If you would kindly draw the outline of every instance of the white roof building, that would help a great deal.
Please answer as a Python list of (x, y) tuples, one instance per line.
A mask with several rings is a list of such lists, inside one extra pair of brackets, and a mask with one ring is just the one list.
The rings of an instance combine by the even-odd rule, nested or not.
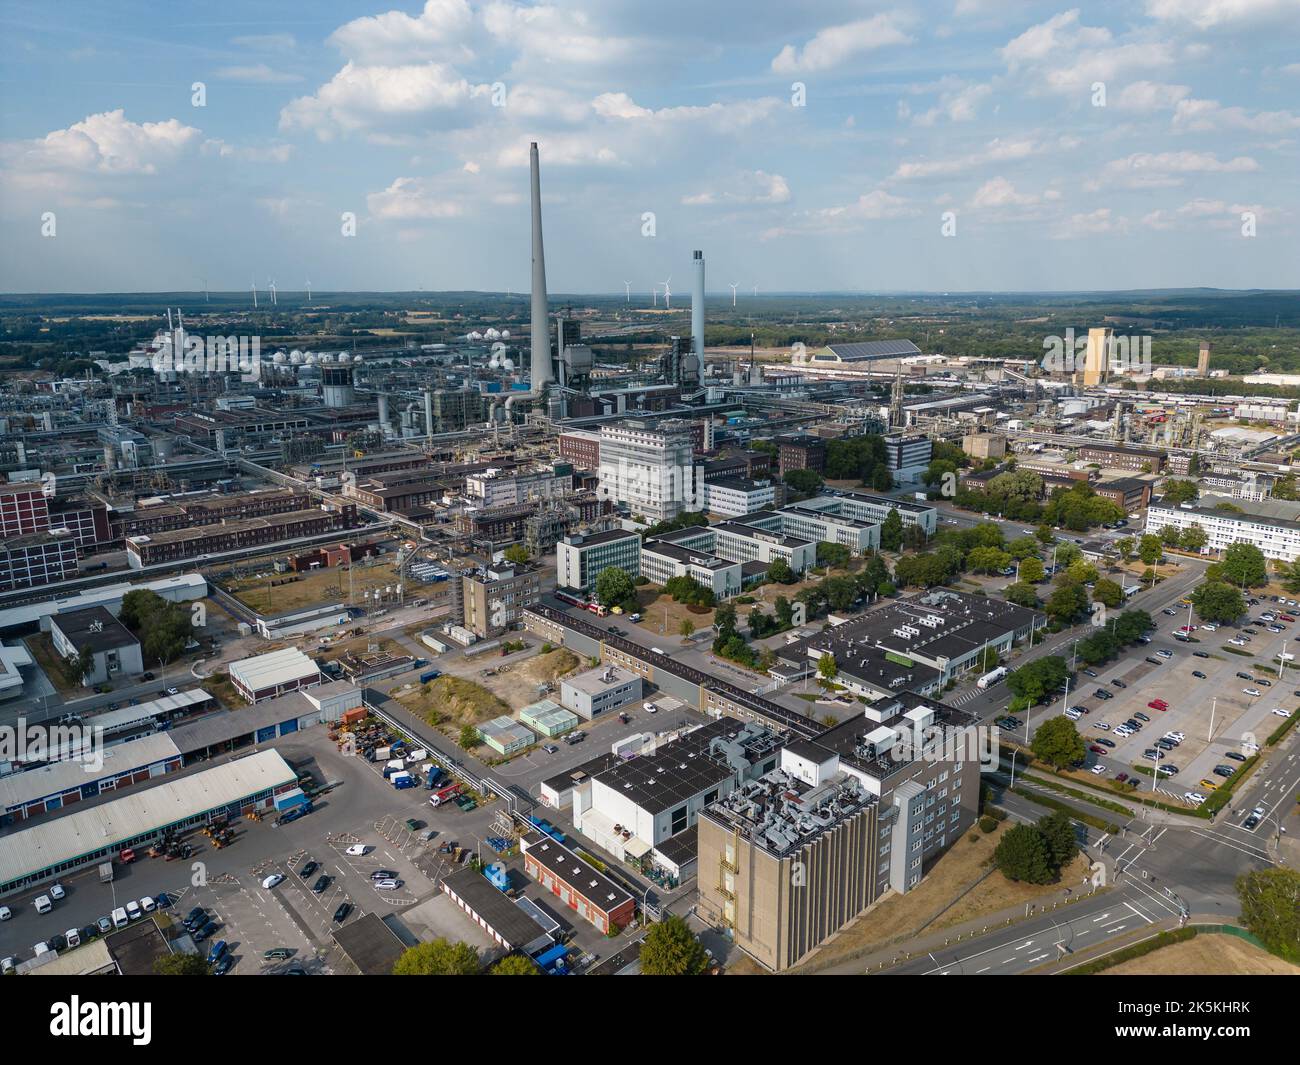
[(231, 681), (243, 697), (252, 703), (305, 687), (309, 687), (320, 683), (320, 671), (314, 660), (297, 648), (287, 648), (232, 663), (229, 670)]

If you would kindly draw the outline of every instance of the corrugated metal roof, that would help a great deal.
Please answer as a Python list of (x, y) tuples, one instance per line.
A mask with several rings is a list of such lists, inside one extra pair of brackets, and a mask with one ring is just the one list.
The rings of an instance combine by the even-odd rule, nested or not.
[(85, 761), (60, 761), (41, 767), (11, 774), (0, 779), (0, 809), (6, 809), (84, 786), (88, 783), (142, 768), (180, 755), (179, 749), (168, 734), (156, 734), (107, 747), (103, 751), (103, 765), (98, 769)]
[(276, 750), (265, 751), (195, 774), (132, 793), (94, 808), (70, 814), (0, 838), (0, 884), (11, 882), (40, 871), (122, 843), (173, 824), (296, 780), (294, 771)]
[(314, 661), (300, 649), (290, 647), (233, 663), (228, 670), (232, 679), (251, 691), (261, 690), (298, 680), (303, 677), (319, 671)]

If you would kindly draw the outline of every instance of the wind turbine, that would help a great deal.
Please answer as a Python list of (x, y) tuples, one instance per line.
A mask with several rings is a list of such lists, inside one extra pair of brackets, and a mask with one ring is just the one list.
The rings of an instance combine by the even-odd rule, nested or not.
[(732, 289), (733, 295), (733, 308), (736, 307), (736, 294), (738, 286), (738, 283), (732, 282), (734, 283), (729, 283), (729, 287)]
[(625, 281), (626, 297), (626, 301), (630, 304), (630, 281)]
[(210, 302), (209, 298), (208, 283), (208, 279), (204, 277), (198, 278), (203, 282), (205, 295), (205, 302)]
[(753, 294), (756, 298), (759, 286), (756, 282), (753, 286)]
[(274, 280), (268, 277), (268, 286), (272, 299), (273, 306), (277, 306), (276, 292), (276, 288)]
[(658, 285), (656, 284), (652, 286), (652, 302), (653, 306), (657, 308)]
[(306, 287), (307, 297), (308, 304), (312, 301), (311, 288), (311, 283), (309, 279), (305, 283)]
[(665, 290), (665, 303), (666, 309), (670, 309), (671, 303), (670, 305), (671, 292), (669, 287), (669, 283), (671, 280), (671, 274), (663, 283)]
[(257, 294), (255, 280), (254, 278), (252, 281), (252, 293), (253, 297), (254, 309), (258, 309)]

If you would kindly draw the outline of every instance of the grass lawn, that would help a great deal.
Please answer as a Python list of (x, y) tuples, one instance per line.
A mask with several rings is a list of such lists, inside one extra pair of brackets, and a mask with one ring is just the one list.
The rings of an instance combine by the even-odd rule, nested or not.
[[(1009, 820), (1000, 823), (994, 832), (986, 835), (974, 825), (942, 855), (916, 887), (905, 895), (891, 894), (862, 915), (832, 942), (824, 945), (808, 963), (795, 969), (814, 971), (825, 963), (832, 963), (888, 946), (920, 934), (934, 932), (1013, 906), (1020, 906), (1060, 890), (1062, 886), (1080, 884), (1089, 863), (1080, 855), (1062, 871), (1060, 882), (1047, 885), (1031, 885), (1008, 881), (996, 871), (972, 888), (983, 874), (1003, 833), (1014, 823)], [(931, 923), (925, 923), (948, 903), (953, 905)]]
[(1189, 941), (1173, 944), (1105, 970), (1097, 975), (1165, 975), (1214, 976), (1253, 975), (1300, 975), (1300, 967), (1285, 961), (1233, 935), (1201, 933)]

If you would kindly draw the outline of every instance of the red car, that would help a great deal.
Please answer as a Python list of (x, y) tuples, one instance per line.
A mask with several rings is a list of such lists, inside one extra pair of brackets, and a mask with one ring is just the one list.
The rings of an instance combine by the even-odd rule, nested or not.
[(1103, 755), (1107, 754), (1106, 749), (1098, 745), (1094, 744), (1089, 746), (1090, 751), (1099, 755)]
[(1153, 699), (1146, 705), (1150, 708), (1156, 709), (1160, 711), (1167, 711), (1170, 705), (1162, 699)]
[(1116, 775), (1116, 780), (1121, 783), (1127, 781), (1128, 777), (1128, 773), (1120, 773)]
[(1279, 614), (1279, 620), (1287, 622), (1295, 622), (1296, 618), (1288, 614)]

